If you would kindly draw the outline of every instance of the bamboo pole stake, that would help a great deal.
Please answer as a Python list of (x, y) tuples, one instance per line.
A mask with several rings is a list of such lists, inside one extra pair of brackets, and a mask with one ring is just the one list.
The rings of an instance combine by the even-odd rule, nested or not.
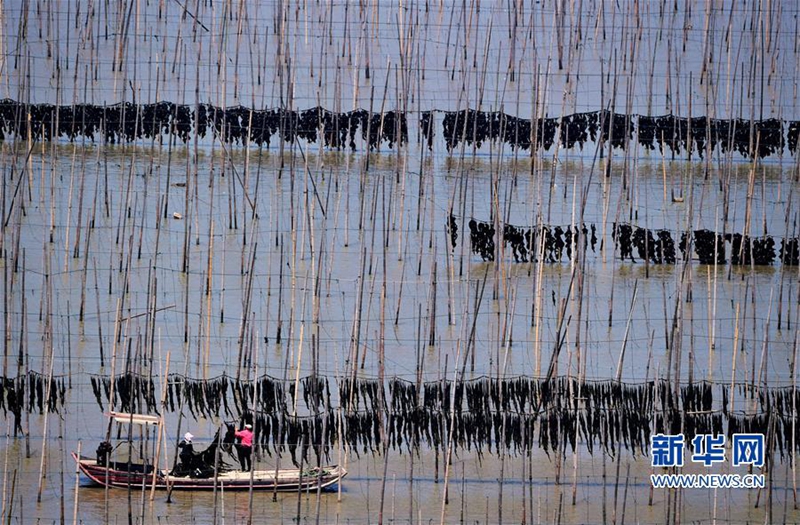
[(768, 305), (767, 316), (764, 325), (764, 334), (762, 342), (762, 347), (758, 377), (756, 384), (760, 387), (767, 387), (768, 378), (766, 374), (767, 362), (767, 357), (769, 341), (769, 331), (774, 290), (774, 285), (770, 290), (770, 297)]
[[(791, 441), (792, 459), (791, 463), (792, 467), (792, 483), (793, 505), (794, 510), (798, 510), (797, 483), (797, 451), (796, 435), (795, 433), (797, 425), (797, 369), (798, 341), (800, 338), (800, 330), (796, 330), (793, 346), (793, 354), (791, 367), (792, 381), (792, 437)], [(796, 323), (800, 323), (800, 308), (797, 315)]]
[(13, 495), (9, 502), (7, 499), (8, 479), (9, 471), (10, 438), (11, 436), (11, 418), (7, 418), (6, 427), (6, 445), (4, 455), (3, 482), (2, 501), (2, 507), (0, 510), (0, 519), (6, 515), (6, 506), (9, 505), (9, 518), (11, 513), (10, 508), (13, 504)]
[(634, 282), (634, 286), (633, 293), (624, 335), (616, 370), (615, 379), (617, 382), (621, 382), (622, 370), (625, 351), (631, 324), (634, 307), (636, 302), (638, 287), (638, 278)]
[[(258, 347), (260, 347), (260, 335), (257, 330), (256, 344), (256, 348), (253, 367), (254, 375), (253, 379), (256, 387), (253, 390), (253, 396), (251, 400), (252, 412), (254, 416), (257, 412), (257, 400), (260, 399), (260, 384), (258, 370), (259, 363), (258, 356), (259, 356)], [(253, 459), (251, 456), (251, 462), (249, 471), (248, 504), (248, 525), (252, 525), (252, 521), (254, 498), (253, 488), (255, 467), (253, 465)], [(278, 481), (277, 476), (275, 479), (276, 485)], [(259, 455), (257, 455), (255, 459), (258, 459)], [(255, 423), (255, 418), (252, 419)]]
[(731, 411), (734, 411), (735, 402), (735, 398), (734, 396), (735, 390), (737, 357), (739, 344), (738, 345), (739, 333), (739, 305), (737, 302), (735, 309), (734, 329), (733, 346), (733, 353), (732, 364), (731, 379), (730, 392), (729, 397), (731, 401)]
[(151, 502), (154, 500), (155, 494), (156, 481), (158, 476), (159, 466), (159, 461), (162, 444), (165, 423), (164, 414), (167, 409), (167, 389), (169, 374), (171, 352), (167, 351), (165, 367), (161, 379), (161, 412), (162, 414), (160, 418), (156, 446), (154, 471), (149, 498)]
[[(75, 485), (74, 496), (73, 515), (73, 519), (72, 521), (73, 525), (78, 525), (78, 514), (80, 478), (80, 467), (78, 462), (76, 462), (75, 473)], [(78, 458), (82, 457), (81, 456), (81, 440), (78, 441), (77, 454)]]
[(297, 416), (297, 403), (299, 395), (300, 375), (300, 371), (303, 349), (304, 328), (305, 324), (301, 322), (298, 342), (297, 361), (295, 369), (294, 401), (292, 413), (293, 418)]
[(59, 478), (60, 483), (59, 498), (60, 507), (59, 510), (61, 523), (66, 523), (66, 498), (64, 466), (65, 457), (64, 450), (64, 419), (59, 417), (59, 434), (58, 438), (59, 444), (59, 450), (58, 452), (60, 457), (59, 466)]
[[(46, 404), (43, 428), (42, 451), (40, 460), (39, 477), (39, 481), (37, 495), (37, 503), (41, 502), (44, 485), (46, 457), (47, 457), (47, 432), (49, 417), (49, 402)], [(51, 347), (50, 352), (50, 361), (47, 379), (48, 382), (46, 392), (46, 399), (50, 399), (53, 380), (54, 353)]]

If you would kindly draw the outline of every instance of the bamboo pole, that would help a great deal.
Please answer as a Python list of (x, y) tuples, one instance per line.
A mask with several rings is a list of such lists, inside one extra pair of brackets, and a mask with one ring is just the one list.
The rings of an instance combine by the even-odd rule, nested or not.
[[(78, 462), (76, 462), (75, 473), (75, 485), (74, 496), (73, 515), (73, 519), (72, 521), (73, 525), (77, 525), (78, 523), (79, 490), (80, 484), (79, 482), (80, 478), (80, 466)], [(82, 457), (81, 456), (81, 440), (78, 441), (77, 454), (78, 458)]]
[[(40, 461), (39, 476), (39, 481), (37, 495), (37, 503), (41, 502), (44, 485), (46, 459), (48, 454), (47, 445), (47, 430), (49, 418), (49, 403), (46, 403), (44, 422), (43, 427), (42, 450)], [(51, 347), (50, 352), (50, 361), (47, 379), (48, 382), (46, 392), (46, 397), (49, 401), (50, 397), (53, 380), (54, 353)]]
[[(4, 455), (3, 481), (2, 502), (2, 507), (0, 510), (0, 520), (6, 515), (6, 510), (7, 504), (9, 507), (13, 506), (13, 494), (11, 500), (7, 501), (8, 480), (9, 470), (10, 439), (11, 435), (11, 418), (7, 418), (6, 429), (6, 443)], [(9, 511), (9, 518), (10, 516), (10, 509)]]
[(163, 415), (166, 411), (167, 407), (166, 403), (167, 399), (167, 389), (169, 374), (171, 353), (168, 350), (166, 357), (166, 364), (162, 375), (161, 396), (160, 404), (162, 408), (158, 431), (156, 447), (155, 457), (154, 472), (151, 486), (150, 497), (150, 501), (154, 501), (156, 482), (158, 476), (159, 468), (159, 462), (164, 432), (165, 420)]

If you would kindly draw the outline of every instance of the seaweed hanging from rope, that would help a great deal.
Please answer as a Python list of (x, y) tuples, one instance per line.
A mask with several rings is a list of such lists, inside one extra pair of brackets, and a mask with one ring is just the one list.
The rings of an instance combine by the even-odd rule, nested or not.
[[(590, 225), (591, 229), (585, 224), (565, 227), (557, 226), (540, 225), (532, 228), (521, 227), (505, 223), (503, 227), (502, 239), (504, 246), (508, 247), (515, 262), (536, 262), (541, 254), (542, 258), (550, 263), (561, 261), (565, 252), (570, 259), (580, 243), (588, 250), (591, 230), (591, 247), (593, 251), (597, 242), (595, 225)], [(470, 230), (470, 245), (472, 253), (479, 254), (484, 261), (493, 261), (495, 257), (495, 229), (492, 223), (470, 219), (468, 226)]]
[(800, 265), (800, 238), (794, 237), (796, 238), (783, 238), (781, 241), (781, 245), (779, 253), (779, 258), (782, 264), (789, 266), (796, 266)]
[(636, 248), (640, 259), (657, 263), (661, 262), (656, 255), (657, 244), (653, 235), (649, 229), (639, 228), (634, 228), (632, 239), (632, 243)]
[(395, 143), (406, 144), (408, 140), (408, 133), (407, 122), (405, 113), (396, 111), (387, 111), (383, 113), (368, 113), (364, 111), (357, 114), (360, 121), (361, 135), (363, 140), (367, 143), (370, 150), (374, 150), (383, 142), (387, 142), (389, 148), (393, 148)]
[(621, 261), (629, 257), (632, 262), (636, 262), (633, 256), (633, 227), (628, 224), (622, 224), (612, 223), (612, 237), (614, 241), (615, 248), (619, 249)]
[(14, 418), (14, 431), (15, 435), (23, 432), (22, 423), (22, 416), (23, 412), (31, 413), (36, 412), (40, 414), (49, 413), (61, 413), (65, 405), (66, 385), (64, 376), (54, 376), (48, 381), (48, 377), (31, 370), (27, 374), (12, 378), (0, 376), (0, 407), (6, 417), (10, 411)]
[(450, 240), (451, 250), (455, 250), (458, 237), (458, 225), (455, 217), (451, 212), (449, 215), (448, 220), (446, 224), (446, 231), (449, 236)]
[[(633, 137), (635, 130), (635, 125), (631, 115), (612, 113), (607, 110), (601, 110), (598, 115), (598, 118), (601, 130), (601, 140), (605, 142), (610, 141), (612, 148), (625, 149), (628, 143)], [(591, 140), (595, 140), (594, 133)]]
[(725, 264), (726, 260), (725, 246), (723, 236), (707, 229), (694, 230), (694, 248), (701, 264)]
[[(510, 115), (500, 112), (487, 112), (470, 109), (465, 110), (444, 112), (442, 123), (443, 134), (448, 151), (451, 151), (463, 141), (467, 144), (480, 148), (485, 141), (501, 141), (516, 149), (527, 150), (531, 149), (535, 135), (536, 147), (548, 150), (554, 144), (557, 125), (557, 119), (537, 119), (535, 123), (531, 120)], [(430, 125), (430, 112), (424, 113), (421, 122), (422, 126)], [(428, 139), (430, 148), (432, 137), (423, 126), (422, 134)]]
[(525, 230), (509, 224), (504, 224), (503, 229), (503, 238), (504, 244), (510, 247), (515, 262), (528, 262), (527, 249), (525, 243)]
[[(414, 382), (392, 377), (388, 382), (388, 401), (384, 407), (373, 402), (378, 387), (376, 380), (366, 379), (353, 383), (350, 378), (341, 381), (340, 394), (353, 397), (348, 410), (338, 415), (328, 412), (328, 427), (323, 442), (332, 443), (339, 439), (357, 455), (381, 452), (380, 421), (385, 418), (388, 446), (399, 451), (410, 451), (424, 444), (443, 451), (450, 441), (454, 452), (499, 453), (502, 448), (512, 454), (531, 449), (538, 438), (538, 445), (547, 452), (573, 450), (578, 446), (578, 437), (590, 452), (600, 449), (613, 456), (623, 449), (634, 455), (647, 453), (652, 423), (658, 433), (683, 433), (687, 436), (721, 433), (728, 416), (714, 405), (714, 389), (722, 389), (722, 404), (726, 403), (728, 384), (703, 382), (680, 386), (676, 396), (672, 385), (663, 380), (628, 384), (610, 380), (581, 382), (574, 378), (558, 377), (548, 381), (523, 377), (501, 379), (481, 377), (465, 381), (437, 380), (423, 383), (421, 403)], [(302, 452), (298, 443), (310, 443), (320, 439), (314, 422), (298, 420), (294, 423), (287, 423), (284, 435), (272, 437), (274, 443), (289, 443), (297, 462)], [(774, 412), (778, 417), (791, 417), (793, 391), (784, 388), (759, 391), (753, 390), (762, 410)], [(342, 435), (333, 435), (337, 417), (342, 417)], [(785, 447), (786, 439), (776, 435), (777, 448)], [(774, 431), (786, 433), (779, 423)]]
[(560, 140), (561, 146), (570, 149), (578, 144), (582, 149), (585, 143), (589, 141), (590, 134), (596, 134), (597, 124), (597, 112), (590, 112), (588, 113), (577, 113), (564, 116), (561, 121), (559, 126)]
[(311, 411), (316, 411), (326, 406), (330, 406), (330, 392), (327, 378), (318, 376), (307, 376), (301, 380), (304, 401), (307, 408)]
[(467, 144), (473, 144), (479, 148), (483, 142), (498, 138), (499, 126), (494, 123), (494, 114), (470, 109), (466, 109), (461, 111), (445, 112), (442, 124), (443, 134), (448, 151), (452, 151), (463, 139)]
[(50, 379), (48, 388), (48, 380), (46, 376), (34, 371), (29, 371), (27, 375), (28, 409), (29, 414), (35, 411), (42, 415), (46, 409), (49, 412), (58, 413), (64, 405), (66, 388), (63, 376), (54, 376)]
[[(596, 225), (554, 226), (543, 225), (532, 228), (525, 228), (505, 223), (503, 227), (502, 240), (515, 262), (536, 262), (541, 254), (544, 260), (551, 263), (561, 261), (564, 255), (571, 260), (578, 246), (595, 249), (597, 241)], [(731, 262), (735, 265), (771, 265), (775, 259), (775, 239), (769, 236), (752, 238), (734, 234), (723, 235), (709, 230), (694, 230), (690, 236), (683, 232), (678, 246), (684, 256), (690, 239), (701, 264), (725, 264), (727, 251), (726, 242), (731, 244)], [(638, 262), (634, 255), (634, 247), (640, 261), (648, 261), (654, 264), (675, 264), (677, 260), (675, 241), (670, 231), (665, 229), (652, 230), (625, 223), (612, 223), (612, 237), (621, 259)], [(480, 255), (484, 261), (493, 261), (495, 257), (495, 228), (493, 223), (470, 219), (468, 225), (470, 232), (470, 246), (472, 253)], [(783, 264), (800, 265), (800, 242), (796, 239), (783, 239), (778, 257)], [(451, 214), (446, 226), (448, 232), (457, 231), (457, 223)]]
[(320, 108), (324, 141), (324, 145), (338, 150), (342, 149), (346, 146), (355, 151), (355, 135), (363, 116), (366, 112), (363, 110), (356, 110), (345, 113), (336, 113)]
[(383, 392), (383, 384), (377, 380), (373, 379), (357, 378), (344, 378), (339, 381), (339, 400), (343, 410), (354, 411), (360, 410), (362, 402), (365, 409), (377, 413), (384, 409), (381, 405), (381, 400), (385, 404), (385, 396)]
[(733, 234), (727, 234), (724, 236), (725, 240), (731, 243), (731, 264), (736, 265), (771, 265), (775, 259), (775, 241), (769, 236), (754, 238), (737, 233)]
[[(281, 109), (259, 110), (242, 106), (235, 106), (224, 108), (202, 103), (197, 106), (178, 104), (166, 101), (140, 105), (127, 102), (105, 106), (84, 104), (57, 106), (49, 104), (24, 104), (5, 98), (0, 103), (0, 140), (4, 140), (7, 134), (35, 140), (51, 140), (56, 137), (65, 137), (72, 141), (79, 137), (93, 138), (101, 131), (107, 142), (113, 144), (172, 134), (184, 142), (188, 142), (193, 128), (198, 137), (205, 137), (209, 128), (226, 143), (244, 145), (249, 142), (269, 146), (272, 135), (277, 134), (286, 142), (293, 142), (297, 137), (314, 143), (319, 140), (318, 131), (322, 131), (324, 146), (337, 149), (348, 147), (355, 150), (355, 134), (360, 126), (363, 138), (372, 150), (385, 141), (391, 149), (395, 143), (407, 144), (408, 132), (405, 113), (393, 111), (370, 115), (364, 109), (342, 113), (332, 112), (320, 107), (299, 111)], [(367, 126), (373, 127), (368, 134)]]
[(432, 151), (433, 147), (434, 132), (433, 129), (433, 116), (431, 111), (422, 111), (420, 118), (421, 135), (425, 140), (429, 151)]
[(10, 378), (2, 377), (3, 394), (0, 398), (2, 402), (2, 406), (5, 416), (10, 411), (14, 416), (14, 430), (15, 434), (23, 432), (22, 425), (22, 413), (25, 407), (25, 383), (24, 378)]
[(0, 377), (0, 407), (6, 415), (9, 411), (15, 416), (15, 429), (21, 430), (21, 417), (23, 412), (32, 413), (36, 412), (40, 414), (49, 413), (60, 413), (65, 406), (66, 384), (64, 376), (54, 376), (48, 380), (46, 376), (30, 369), (27, 374), (14, 378)]
[(258, 392), (259, 394), (259, 409), (268, 413), (278, 412), (286, 410), (286, 387), (283, 381), (279, 379), (273, 378), (267, 375), (263, 375), (259, 380)]
[[(328, 414), (323, 414), (308, 416), (293, 416), (285, 413), (281, 415), (280, 427), (282, 430), (280, 434), (273, 434), (273, 446), (280, 444), (286, 444), (294, 465), (299, 468), (301, 460), (304, 465), (314, 464), (309, 459), (309, 450), (313, 450), (317, 461), (321, 462), (329, 456), (331, 442), (327, 440), (330, 435), (323, 432), (324, 428), (330, 427), (330, 419)], [(277, 428), (274, 419), (271, 423), (272, 428)]]
[(511, 115), (501, 114), (499, 123), (500, 127), (502, 140), (516, 149), (526, 150), (530, 150), (532, 137), (532, 127), (531, 120), (516, 117)]
[(156, 399), (156, 389), (151, 378), (136, 373), (123, 373), (113, 377), (113, 386), (114, 400), (110, 399), (112, 390), (112, 378), (105, 376), (92, 376), (92, 382), (93, 388), (98, 404), (102, 410), (105, 406), (98, 395), (101, 388), (105, 398), (105, 402), (110, 404), (113, 410), (118, 408), (126, 412), (133, 412), (158, 413), (158, 405)]
[(395, 377), (389, 380), (389, 390), (390, 407), (393, 413), (410, 414), (418, 408), (418, 395), (417, 388), (415, 383)]
[(470, 231), (471, 252), (479, 254), (484, 261), (494, 261), (494, 256), (495, 246), (494, 239), (495, 231), (493, 226), (484, 222), (478, 222), (471, 218), (468, 224)]
[[(108, 143), (120, 143), (172, 134), (187, 143), (193, 130), (198, 137), (205, 137), (210, 127), (225, 143), (243, 145), (248, 142), (269, 146), (271, 137), (276, 134), (288, 144), (300, 137), (310, 142), (322, 141), (325, 146), (336, 149), (355, 148), (355, 134), (359, 128), (363, 139), (371, 150), (384, 142), (391, 148), (396, 143), (408, 143), (407, 114), (398, 110), (372, 114), (362, 109), (340, 113), (317, 107), (299, 111), (279, 108), (261, 110), (242, 106), (218, 107), (204, 103), (188, 105), (165, 101), (143, 104), (127, 102), (104, 106), (88, 104), (62, 105), (22, 103), (4, 98), (0, 103), (0, 140), (4, 140), (10, 135), (20, 139), (45, 140), (64, 137), (72, 141), (81, 136), (92, 140), (101, 132)], [(504, 113), (465, 109), (444, 112), (442, 132), (449, 152), (462, 142), (480, 147), (486, 141), (501, 141), (516, 149), (528, 150), (534, 147), (549, 150), (557, 139), (566, 148), (583, 147), (589, 141), (610, 141), (613, 148), (625, 148), (634, 135), (641, 146), (649, 150), (669, 148), (673, 154), (697, 152), (701, 159), (707, 151), (736, 152), (747, 158), (780, 154), (786, 145), (792, 154), (796, 153), (800, 126), (797, 121), (785, 121), (773, 118), (760, 120), (718, 119), (700, 116), (690, 118), (671, 115), (656, 116), (616, 114), (605, 109), (550, 118), (529, 119)], [(434, 132), (433, 110), (420, 112), (420, 135), (432, 149)]]
[[(373, 378), (338, 378), (339, 407), (331, 407), (326, 377), (307, 377), (300, 380), (307, 411), (315, 413), (304, 415), (287, 410), (284, 381), (264, 376), (255, 381), (235, 381), (223, 376), (206, 381), (172, 375), (168, 382), (167, 409), (176, 410), (183, 403), (197, 416), (212, 417), (217, 406), (222, 413), (225, 380), (243, 405), (237, 417), (254, 422), (258, 442), (267, 453), (287, 450), (297, 464), (313, 462), (315, 454), (326, 455), (330, 447), (339, 441), (356, 455), (383, 453), (382, 424), (388, 446), (399, 452), (413, 451), (425, 446), (442, 452), (451, 444), (453, 452), (498, 453), (521, 454), (537, 446), (549, 454), (575, 450), (582, 444), (590, 454), (599, 450), (612, 456), (624, 452), (636, 455), (648, 453), (651, 432), (682, 434), (689, 440), (698, 434), (719, 434), (732, 428), (751, 429), (768, 434), (781, 458), (788, 452), (791, 434), (785, 423), (795, 416), (796, 407), (800, 407), (800, 394), (792, 387), (761, 387), (747, 383), (736, 383), (734, 396), (755, 401), (755, 415), (731, 414), (730, 383), (704, 381), (679, 385), (662, 379), (639, 383), (625, 383), (613, 380), (581, 381), (573, 377), (556, 376), (548, 380), (522, 376), (501, 378), (483, 376), (459, 381), (439, 379), (418, 384), (396, 376), (384, 383)], [(32, 406), (24, 391), (38, 391), (26, 375), (22, 381), (2, 381), (4, 408), (16, 403), (18, 413), (38, 406), (38, 392)], [(110, 382), (99, 376), (91, 378), (95, 397), (109, 396)], [(258, 410), (249, 410), (256, 387), (259, 392)], [(769, 428), (767, 414), (777, 419)], [(14, 400), (22, 392), (23, 405)]]
[[(638, 115), (638, 140), (640, 145), (650, 150), (655, 150), (656, 144), (663, 153), (665, 145), (671, 150), (673, 155), (696, 150), (702, 159), (705, 151), (713, 151), (718, 144), (722, 153), (733, 151), (739, 152), (743, 157), (750, 158), (757, 156), (761, 158), (782, 152), (785, 143), (783, 135), (783, 122), (776, 119), (767, 119), (753, 122), (751, 135), (751, 122), (743, 119), (711, 119), (704, 116), (691, 118), (680, 117), (673, 115), (655, 116), (646, 116)], [(790, 152), (792, 147), (792, 130), (790, 122), (788, 137)]]
[(787, 133), (787, 144), (789, 151), (793, 154), (797, 151), (798, 141), (800, 138), (800, 121), (787, 121), (788, 126)]
[(675, 246), (669, 230), (657, 230), (653, 236), (653, 230), (627, 225), (621, 225), (618, 231), (619, 235), (616, 240), (619, 244), (621, 251), (624, 249), (627, 256), (634, 260), (631, 251), (631, 244), (636, 248), (640, 259), (649, 261), (655, 264), (674, 264), (676, 261)]
[[(224, 374), (210, 379), (195, 379), (186, 377), (180, 374), (170, 374), (167, 379), (166, 397), (165, 401), (167, 409), (173, 412), (185, 407), (194, 418), (208, 418), (236, 415), (250, 411), (254, 394), (259, 393), (256, 401), (258, 410), (270, 413), (286, 409), (285, 394), (286, 390), (282, 381), (266, 376), (259, 377), (257, 386), (253, 381), (233, 380)], [(119, 404), (123, 410), (157, 412), (155, 388), (151, 379), (135, 374), (122, 374), (117, 377), (114, 387), (115, 407)], [(104, 408), (103, 396), (107, 403), (111, 392), (110, 378), (103, 376), (92, 376), (91, 381), (93, 392), (99, 407)], [(328, 403), (330, 396), (325, 378), (318, 378), (325, 394), (324, 399)], [(138, 397), (143, 397), (144, 405), (137, 401)], [(233, 397), (233, 403), (229, 399), (229, 395)]]

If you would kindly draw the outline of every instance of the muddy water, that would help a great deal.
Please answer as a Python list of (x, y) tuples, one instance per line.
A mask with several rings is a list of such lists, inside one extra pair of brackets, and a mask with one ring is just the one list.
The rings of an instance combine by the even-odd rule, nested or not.
[(620, 113), (751, 118), (797, 118), (799, 108), (793, 82), (797, 72), (796, 4), (780, 1), (764, 6), (686, 2), (613, 2), (586, 0), (568, 4), (548, 1), (499, 3), (441, 1), (398, 5), (391, 2), (317, 2), (226, 4), (195, 1), (194, 5), (154, 2), (134, 4), (75, 2), (69, 4), (12, 2), (4, 4), (2, 46), (8, 57), (8, 73), (0, 84), (2, 96), (31, 102), (104, 104), (125, 101), (209, 102), (221, 106), (310, 108), (319, 105), (334, 111), (404, 107), (411, 110), (499, 109), (528, 118), (533, 114), (553, 116), (610, 107)]
[[(4, 376), (50, 368), (70, 381), (65, 412), (59, 416), (33, 413), (22, 420), (26, 436), (15, 436), (8, 415), (1, 450), (4, 516), (17, 523), (71, 521), (74, 507), (81, 522), (243, 523), (251, 511), (247, 493), (175, 494), (173, 501), (87, 487), (76, 477), (69, 451), (92, 453), (107, 427), (90, 387), (90, 374), (110, 375), (128, 366), (161, 380), (168, 370), (199, 378), (241, 374), (306, 375), (314, 370), (333, 382), (358, 364), (362, 377), (377, 377), (382, 354), (387, 377), (430, 380), (452, 377), (475, 321), (474, 362), (466, 376), (543, 375), (557, 341), (559, 302), (571, 318), (557, 372), (594, 378), (615, 377), (623, 344), (622, 381), (641, 381), (667, 375), (666, 346), (676, 311), (682, 320), (678, 334), (683, 352), (681, 380), (750, 381), (762, 371), (768, 385), (790, 385), (798, 322), (798, 270), (777, 265), (745, 268), (691, 264), (682, 288), (682, 268), (619, 260), (610, 233), (614, 221), (670, 230), (675, 240), (688, 228), (741, 233), (747, 225), (753, 235), (796, 235), (796, 161), (788, 156), (753, 165), (730, 155), (688, 162), (642, 151), (614, 152), (608, 179), (591, 143), (576, 151), (548, 152), (532, 166), (528, 154), (490, 145), (458, 149), (449, 157), (439, 133), (430, 154), (416, 144), (418, 126), (412, 125), (407, 149), (353, 154), (323, 152), (317, 144), (263, 150), (221, 146), (209, 138), (188, 145), (145, 141), (124, 148), (90, 140), (32, 146), (13, 140), (2, 143), (4, 286)], [(551, 2), (519, 3), (516, 12), (473, 3), (396, 6), (302, 2), (288, 7), (197, 3), (3, 3), (1, 96), (52, 103), (176, 102), (294, 108), (448, 110), (479, 106), (521, 116), (555, 116), (607, 107), (617, 80), (616, 112), (752, 118), (797, 117), (795, 6), (777, 1), (760, 19), (756, 9), (730, 7), (584, 1), (564, 11)], [(444, 521), (487, 522), (665, 522), (672, 493), (650, 490), (650, 460), (623, 450), (613, 457), (581, 448), (561, 459), (535, 448), (531, 456), (461, 451), (453, 459)], [(338, 494), (254, 496), (252, 515), (257, 522), (377, 522), (385, 478), (383, 517), (397, 522), (439, 522), (442, 518), (444, 459), (427, 448), (413, 456), (390, 449), (384, 478), (384, 456), (343, 454), (334, 446), (330, 461), (345, 463), (350, 473)], [(491, 264), (469, 250), (467, 220), (489, 221), (496, 213), (513, 226), (595, 224), (600, 243), (587, 253), (582, 301), (568, 292), (574, 261), (538, 265), (514, 262), (510, 253)], [(793, 473), (785, 460), (770, 475), (769, 490), (685, 490), (674, 521), (793, 522)], [(221, 423), (166, 414), (170, 450), (188, 428), (203, 442)], [(451, 209), (460, 230), (455, 247), (450, 247), (445, 225)], [(477, 312), (475, 298), (484, 278), (487, 291)]]
[[(383, 344), (386, 375), (415, 380), (418, 360), (425, 380), (451, 377), (475, 312), (475, 292), (486, 275), (485, 300), (477, 315), (474, 371), (468, 366), (466, 375), (540, 375), (549, 362), (557, 331), (557, 304), (566, 295), (573, 263), (516, 264), (508, 253), (498, 265), (481, 261), (464, 238), (465, 218), (490, 219), (490, 160), (465, 160), (463, 177), (456, 177), (452, 160), (436, 156), (423, 165), (388, 155), (363, 156), (330, 154), (305, 156), (326, 214), (322, 213), (300, 155), (293, 172), (274, 152), (235, 153), (227, 162), (218, 152), (202, 151), (196, 161), (183, 153), (169, 161), (163, 148), (84, 147), (65, 145), (32, 154), (30, 196), (5, 239), (19, 243), (20, 270), (13, 274), (11, 349), (23, 346), (28, 368), (47, 371), (49, 349), (45, 325), (50, 291), (54, 372), (72, 378), (64, 417), (49, 416), (42, 502), (36, 503), (45, 417), (33, 413), (23, 426), (30, 431), (30, 458), (20, 437), (3, 443), (8, 507), (15, 518), (54, 520), (71, 514), (75, 499), (75, 469), (67, 453), (79, 446), (90, 455), (106, 431), (102, 413), (91, 392), (89, 374), (110, 374), (115, 346), (117, 373), (125, 364), (163, 378), (168, 353), (171, 371), (198, 378), (237, 373), (240, 348), (253, 356), (249, 370), (278, 377), (310, 374), (317, 359), (317, 372), (333, 381), (351, 368), (353, 323), (363, 280), (358, 374), (376, 378)], [(635, 382), (666, 375), (666, 320), (673, 320), (680, 266), (647, 266), (615, 257), (610, 232), (611, 214), (639, 211), (639, 224), (676, 231), (686, 222), (689, 197), (702, 202), (691, 220), (692, 228), (723, 229), (716, 178), (689, 177), (696, 166), (670, 163), (668, 188), (684, 186), (685, 202), (665, 201), (660, 161), (642, 157), (630, 202), (618, 177), (589, 180), (591, 160), (576, 158), (555, 168), (552, 176), (531, 175), (528, 162), (503, 161), (499, 188), (511, 224), (570, 224), (576, 187), (589, 187), (585, 221), (595, 225), (605, 248), (587, 251), (580, 351), (587, 378), (613, 378), (631, 314), (621, 379)], [(561, 460), (536, 448), (529, 459), (510, 450), (506, 455), (462, 451), (453, 460), (445, 521), (520, 521), (524, 511), (530, 521), (594, 522), (613, 519), (615, 491), (618, 520), (656, 522), (665, 520), (667, 493), (649, 490), (650, 459), (620, 451), (618, 479), (616, 458), (582, 450)], [(694, 263), (691, 272), (694, 301), (684, 304), (683, 344), (693, 357), (683, 359), (682, 378), (731, 380), (734, 339), (738, 341), (736, 380), (749, 379), (760, 370), (765, 334), (768, 347), (764, 368), (769, 385), (790, 384), (790, 361), (796, 330), (797, 270), (776, 265), (759, 268), (711, 267)], [(127, 519), (129, 511), (137, 522), (212, 522), (215, 508), (219, 519), (244, 521), (250, 504), (246, 494), (177, 494), (169, 505), (161, 493), (151, 502), (139, 492), (111, 491), (81, 486), (77, 492), (79, 517), (88, 523)], [(422, 522), (441, 519), (445, 459), (424, 448), (412, 461), (407, 452), (389, 451), (383, 516)], [(323, 493), (319, 505), (321, 522), (372, 522), (378, 519), (384, 457), (346, 454), (333, 447), (331, 462), (346, 462), (350, 474), (339, 493)], [(680, 519), (763, 520), (767, 492), (688, 490), (682, 494)], [(769, 234), (780, 235), (790, 180), (789, 171), (772, 164), (762, 168), (762, 183), (751, 200), (754, 216), (765, 218)], [(268, 522), (316, 519), (317, 496), (255, 495), (254, 515)], [(166, 414), (170, 448), (179, 432), (189, 429), (202, 440), (210, 438), (219, 421), (193, 420), (187, 411), (179, 429), (176, 413)], [(772, 475), (772, 513), (781, 517), (792, 487), (792, 472), (782, 463)], [(557, 372), (577, 374), (576, 329), (571, 325)], [(455, 207), (460, 235), (451, 252), (444, 225), (453, 194), (466, 195)], [(252, 299), (245, 342), (238, 343), (253, 251)], [(542, 287), (540, 326), (530, 327), (539, 270)], [(152, 346), (146, 342), (148, 299), (154, 297), (156, 310)], [(381, 291), (386, 276), (385, 337), (381, 339)], [(737, 207), (727, 228), (740, 232), (744, 220)], [(83, 323), (78, 312), (85, 278), (87, 296)], [(744, 202), (746, 190), (736, 185), (730, 200)], [(118, 304), (120, 309), (119, 344), (113, 345)], [(507, 347), (500, 335), (507, 323), (512, 335)], [(733, 171), (743, 178), (750, 166), (734, 164)], [(11, 354), (8, 375), (16, 374), (17, 362)], [(436, 345), (426, 344), (433, 321)], [(435, 313), (431, 312), (435, 263)], [(256, 213), (242, 196), (245, 186)], [(102, 340), (106, 367), (99, 365)], [(275, 342), (280, 323), (283, 341)]]

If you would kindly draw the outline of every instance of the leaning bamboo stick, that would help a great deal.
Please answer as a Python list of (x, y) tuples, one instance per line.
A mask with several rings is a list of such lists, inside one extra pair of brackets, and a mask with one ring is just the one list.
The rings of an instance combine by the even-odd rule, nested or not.
[(626, 347), (635, 304), (637, 295), (638, 283), (638, 279), (634, 281), (633, 296), (631, 300), (631, 304), (626, 324), (625, 332), (623, 338), (622, 347), (620, 351), (615, 378), (617, 382), (621, 382), (623, 364)]

